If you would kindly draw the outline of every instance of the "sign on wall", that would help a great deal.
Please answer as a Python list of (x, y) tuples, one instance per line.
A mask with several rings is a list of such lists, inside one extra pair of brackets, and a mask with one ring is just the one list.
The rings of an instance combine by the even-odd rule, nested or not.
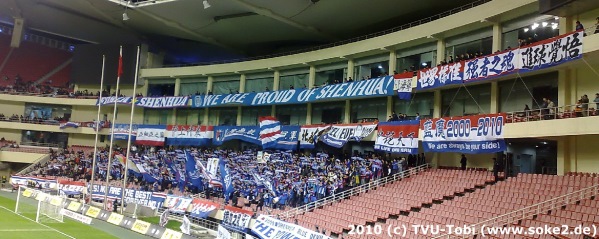
[(506, 114), (489, 114), (487, 115), (481, 115), (457, 117), (452, 117), (429, 119), (421, 121), (421, 127), (423, 131), (423, 147), (426, 152), (452, 152), (473, 154), (501, 152), (506, 150), (506, 146), (503, 137)]

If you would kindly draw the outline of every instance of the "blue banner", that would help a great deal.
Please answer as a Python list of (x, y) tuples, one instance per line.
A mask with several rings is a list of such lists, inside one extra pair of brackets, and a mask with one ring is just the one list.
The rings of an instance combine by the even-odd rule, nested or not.
[(198, 170), (197, 163), (194, 156), (193, 155), (192, 156), (190, 151), (186, 150), (185, 154), (186, 156), (186, 170), (188, 181), (192, 185), (198, 188), (202, 188), (203, 184), (202, 183), (202, 179), (201, 172)]
[(359, 98), (366, 98), (378, 96), (388, 96), (396, 94), (393, 89), (394, 83), (393, 75), (369, 80), (358, 81), (329, 85), (312, 89), (297, 89), (278, 91), (274, 91), (255, 93), (249, 93), (214, 95), (195, 95), (192, 99), (192, 108), (201, 108), (231, 105), (254, 106), (276, 105), (285, 104), (300, 104), (322, 100)]
[(227, 163), (223, 158), (219, 158), (219, 167), (221, 175), (222, 183), (223, 187), (223, 191), (225, 198), (225, 202), (229, 202), (229, 197), (232, 192), (233, 192), (234, 188), (232, 184), (232, 175), (230, 174), (230, 170)]
[(261, 142), (259, 138), (259, 126), (214, 126), (214, 133), (213, 144), (218, 146), (223, 144), (223, 142), (236, 139), (254, 144), (261, 145)]
[(298, 143), (300, 130), (300, 126), (281, 126), (281, 133), (283, 137), (280, 139), (274, 147), (274, 149), (287, 150), (296, 150), (298, 147)]
[(132, 141), (136, 140), (138, 126), (137, 124), (133, 124), (132, 126), (132, 130), (129, 134), (129, 124), (115, 124), (114, 127), (114, 132), (112, 132), (112, 134), (115, 140), (127, 140), (129, 135), (132, 137)]
[(168, 108), (187, 107), (189, 96), (171, 96), (169, 97), (148, 97), (138, 98), (136, 101), (136, 106), (147, 108)]
[(430, 68), (429, 68), (418, 71), (417, 90), (421, 90), (435, 88), (453, 84), (461, 84), (463, 79), (464, 71), (464, 62), (457, 62), (449, 64)]
[(480, 115), (457, 117), (438, 118), (425, 120), (421, 121), (423, 132), (423, 140), (422, 144), (425, 152), (449, 152), (473, 154), (492, 153), (501, 152), (506, 150), (506, 146), (503, 137), (506, 114), (490, 114), (488, 115)]
[[(130, 189), (125, 189), (124, 199), (125, 203), (134, 203), (153, 208), (157, 208), (162, 207), (162, 205), (166, 199), (166, 194), (162, 193), (153, 192), (145, 191)], [(92, 188), (92, 197), (95, 199), (103, 200), (105, 194), (106, 186), (102, 185), (94, 184)], [(110, 186), (108, 189), (108, 200), (120, 200), (121, 196), (122, 188)]]
[(110, 96), (108, 97), (102, 97), (100, 101), (100, 99), (97, 100), (96, 105), (110, 105), (115, 103), (116, 100), (117, 104), (131, 104), (131, 103), (133, 99), (132, 97), (122, 97)]

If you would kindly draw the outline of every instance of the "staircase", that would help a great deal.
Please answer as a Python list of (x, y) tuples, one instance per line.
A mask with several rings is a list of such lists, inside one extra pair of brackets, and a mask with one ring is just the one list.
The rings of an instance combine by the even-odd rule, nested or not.
[[(43, 76), (39, 79), (35, 81), (35, 85), (40, 84), (44, 82), (54, 75), (62, 70), (71, 64), (73, 60), (74, 59), (70, 58), (64, 62), (60, 65), (55, 68)], [(0, 70), (1, 72), (1, 67)]]

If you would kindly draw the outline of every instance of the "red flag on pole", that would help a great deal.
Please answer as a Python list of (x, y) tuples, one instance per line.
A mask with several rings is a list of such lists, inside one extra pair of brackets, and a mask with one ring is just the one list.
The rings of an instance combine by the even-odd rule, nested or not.
[(120, 49), (119, 59), (118, 66), (118, 77), (121, 77), (123, 73), (123, 69), (122, 56), (122, 46)]

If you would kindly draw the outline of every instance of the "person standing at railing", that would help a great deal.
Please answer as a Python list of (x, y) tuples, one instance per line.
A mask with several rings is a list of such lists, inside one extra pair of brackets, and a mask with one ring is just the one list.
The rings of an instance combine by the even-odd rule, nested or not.
[(596, 103), (596, 109), (595, 114), (598, 115), (599, 115), (599, 93), (596, 93), (595, 96), (594, 103)]
[(597, 17), (596, 20), (597, 21), (596, 25), (596, 29), (594, 33), (594, 34), (598, 34), (599, 32), (599, 17)]
[(588, 116), (589, 103), (589, 99), (587, 95), (586, 94), (582, 96), (581, 99), (582, 108), (583, 112), (582, 111), (584, 117)]
[(465, 155), (463, 153), (461, 156), (460, 162), (461, 166), (461, 170), (466, 170), (467, 163), (467, 159)]
[[(583, 25), (582, 25), (580, 21), (576, 21), (576, 28), (575, 26), (576, 31), (581, 31), (581, 29), (584, 33), (584, 29), (585, 30)], [(585, 31), (584, 36), (586, 36), (587, 35)]]
[(493, 169), (494, 181), (497, 182), (499, 178), (499, 171), (501, 167), (501, 166), (498, 160), (494, 156), (493, 161)]

